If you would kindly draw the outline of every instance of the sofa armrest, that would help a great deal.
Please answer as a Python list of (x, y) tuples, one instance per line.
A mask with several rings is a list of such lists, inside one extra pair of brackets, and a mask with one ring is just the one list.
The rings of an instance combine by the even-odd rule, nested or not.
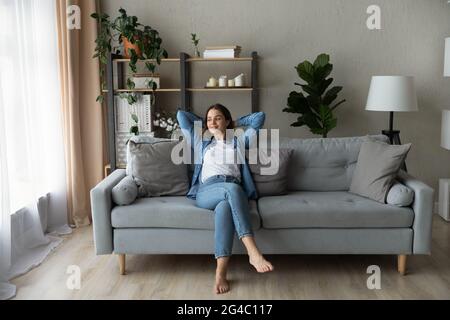
[(414, 190), (414, 200), (412, 207), (414, 212), (413, 233), (414, 231), (413, 240), (413, 254), (431, 254), (431, 241), (432, 223), (434, 203), (434, 191), (432, 188), (403, 171), (400, 171), (398, 178), (400, 182)]
[(111, 211), (114, 206), (112, 199), (111, 192), (114, 186), (116, 185), (126, 176), (125, 169), (117, 169), (98, 184), (90, 191), (92, 214), (93, 223), (94, 241), (97, 255), (108, 254), (113, 253), (113, 230), (111, 222)]

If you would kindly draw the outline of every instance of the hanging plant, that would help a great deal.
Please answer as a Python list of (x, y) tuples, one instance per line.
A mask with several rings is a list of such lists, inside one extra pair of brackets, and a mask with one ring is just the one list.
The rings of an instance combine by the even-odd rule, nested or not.
[(131, 117), (134, 122), (134, 123), (130, 128), (130, 133), (133, 133), (135, 135), (139, 135), (139, 132), (138, 119), (137, 115), (133, 113), (132, 115), (131, 113)]
[[(102, 92), (105, 88), (105, 83), (106, 67), (108, 56), (112, 51), (112, 41), (116, 42), (123, 46), (124, 56), (130, 59), (128, 66), (131, 73), (137, 73), (137, 64), (139, 60), (152, 60), (150, 61), (145, 61), (145, 67), (152, 75), (156, 69), (156, 64), (161, 64), (161, 59), (168, 57), (167, 51), (161, 47), (162, 40), (159, 35), (158, 31), (149, 26), (139, 23), (137, 16), (129, 16), (124, 8), (119, 8), (120, 15), (111, 22), (109, 15), (102, 13), (95, 13), (91, 14), (92, 18), (96, 19), (98, 26), (98, 35), (95, 41), (96, 45), (94, 58), (99, 58), (100, 64), (101, 86)], [(129, 104), (134, 104), (137, 100), (136, 94), (132, 92), (120, 94), (120, 98), (126, 98)], [(128, 77), (126, 81), (126, 89), (131, 90), (135, 90), (135, 85), (131, 77)], [(152, 90), (151, 94), (154, 101), (154, 92), (157, 86), (153, 81), (149, 81), (147, 87)], [(102, 94), (97, 97), (97, 101), (103, 102), (103, 96)]]

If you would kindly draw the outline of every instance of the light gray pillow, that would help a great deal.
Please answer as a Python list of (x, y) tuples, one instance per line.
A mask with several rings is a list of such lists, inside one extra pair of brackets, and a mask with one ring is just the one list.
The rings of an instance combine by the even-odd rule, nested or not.
[(410, 188), (403, 184), (397, 181), (396, 180), (388, 192), (386, 202), (389, 204), (397, 206), (404, 207), (410, 206), (413, 202), (414, 198), (414, 191)]
[[(258, 160), (256, 164), (249, 164), (255, 186), (259, 197), (268, 196), (284, 195), (288, 193), (288, 171), (289, 161), (293, 151), (292, 149), (281, 149), (277, 150), (270, 150), (269, 153), (265, 152), (259, 152), (258, 156)], [(269, 161), (271, 157), (275, 159), (270, 164)]]
[(161, 141), (150, 143), (136, 143), (132, 141), (128, 141), (129, 147), (131, 174), (138, 187), (138, 193), (140, 197), (153, 196), (165, 196), (186, 195), (189, 189), (189, 184), (187, 167), (184, 163), (180, 164), (175, 164), (171, 157), (172, 149), (180, 142), (172, 140), (167, 141)]
[(405, 158), (411, 147), (411, 144), (401, 145), (390, 145), (386, 143), (372, 140), (369, 138), (362, 143), (349, 191), (356, 194), (375, 200), (382, 203), (386, 203), (387, 194)]
[(138, 189), (136, 184), (134, 180), (131, 176), (125, 176), (117, 185), (113, 187), (112, 192), (112, 198), (114, 202), (118, 205), (128, 205), (132, 203), (137, 197), (138, 193)]
[(130, 138), (127, 142), (126, 155), (127, 162), (126, 171), (126, 175), (131, 175), (132, 169), (131, 157), (129, 147), (129, 142), (142, 143), (152, 143), (162, 141), (171, 141), (170, 139), (164, 138), (157, 138), (152, 136), (140, 135), (135, 135)]

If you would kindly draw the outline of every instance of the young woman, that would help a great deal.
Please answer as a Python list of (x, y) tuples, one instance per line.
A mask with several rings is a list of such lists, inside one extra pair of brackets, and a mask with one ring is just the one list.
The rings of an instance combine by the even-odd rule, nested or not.
[[(227, 269), (232, 250), (234, 231), (243, 243), (249, 256), (249, 262), (259, 272), (264, 273), (274, 269), (271, 263), (264, 258), (256, 245), (251, 225), (248, 199), (257, 199), (257, 194), (248, 165), (245, 161), (237, 161), (236, 152), (243, 149), (238, 146), (242, 139), (230, 138), (226, 136), (227, 129), (233, 129), (234, 125), (239, 126), (250, 127), (255, 130), (245, 130), (245, 145), (249, 146), (249, 139), (254, 138), (254, 133), (262, 127), (265, 119), (265, 114), (261, 112), (254, 113), (240, 118), (234, 123), (228, 109), (222, 105), (216, 103), (207, 110), (204, 121), (190, 112), (178, 111), (177, 118), (183, 133), (200, 159), (195, 166), (191, 188), (187, 196), (196, 200), (196, 205), (202, 208), (214, 210), (215, 216), (215, 257), (217, 261), (216, 278), (214, 289), (217, 294), (225, 293), (231, 289), (227, 280)], [(198, 120), (204, 130), (194, 130), (194, 124)], [(209, 138), (203, 138), (209, 134)]]

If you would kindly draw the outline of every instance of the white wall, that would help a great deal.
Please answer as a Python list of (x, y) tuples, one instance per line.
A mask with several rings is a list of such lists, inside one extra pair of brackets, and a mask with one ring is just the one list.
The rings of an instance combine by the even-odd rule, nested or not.
[[(445, 0), (277, 0), (102, 0), (103, 11), (115, 17), (120, 7), (139, 17), (140, 21), (157, 29), (170, 56), (177, 56), (180, 51), (193, 52), (190, 37), (191, 32), (197, 33), (200, 39), (200, 50), (209, 45), (239, 44), (243, 49), (242, 56), (248, 56), (254, 49), (261, 56), (260, 67), (260, 109), (267, 113), (266, 128), (280, 128), (282, 136), (299, 137), (313, 137), (307, 128), (296, 128), (288, 126), (296, 117), (281, 111), (285, 106), (289, 92), (295, 88), (294, 82), (299, 80), (294, 67), (304, 59), (313, 60), (318, 53), (329, 53), (334, 67), (334, 84), (344, 86), (340, 96), (348, 101), (337, 109), (338, 126), (328, 136), (335, 137), (362, 135), (379, 132), (388, 127), (388, 114), (365, 111), (364, 107), (371, 76), (390, 74), (414, 75), (416, 80), (420, 112), (396, 114), (395, 128), (401, 130), (402, 142), (412, 142), (413, 146), (407, 161), (409, 171), (437, 189), (439, 177), (450, 177), (450, 152), (439, 147), (441, 109), (450, 107), (450, 79), (443, 77), (444, 38), (450, 35), (450, 4)], [(195, 93), (193, 103), (194, 109), (200, 113), (211, 103), (220, 102), (231, 108), (236, 116), (251, 110), (249, 94), (216, 95)], [(218, 76), (223, 73), (234, 75), (243, 70), (249, 74), (245, 67), (196, 64), (194, 68), (196, 86), (201, 86), (210, 75)], [(374, 3), (381, 7), (382, 30), (372, 32), (366, 28), (367, 7)], [(164, 102), (166, 108), (176, 108), (176, 98), (162, 97), (158, 100)], [(171, 74), (175, 75), (179, 69), (172, 67)]]

